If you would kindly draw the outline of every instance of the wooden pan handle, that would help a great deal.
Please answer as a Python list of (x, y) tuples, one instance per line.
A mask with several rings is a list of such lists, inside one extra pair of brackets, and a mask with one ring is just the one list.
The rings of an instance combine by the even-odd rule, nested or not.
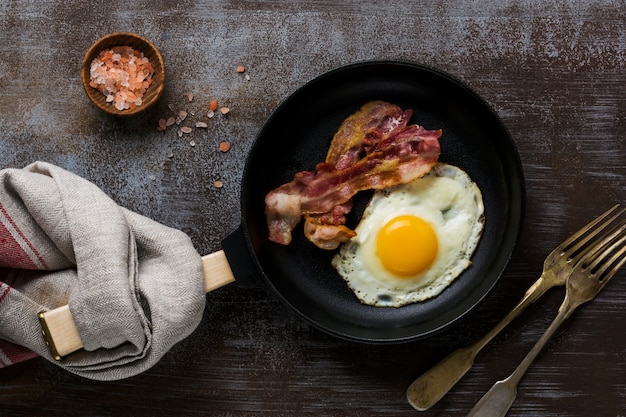
[[(56, 360), (60, 360), (65, 356), (82, 348), (83, 345), (68, 305), (64, 305), (55, 309), (39, 313), (38, 315), (42, 328), (43, 335), (52, 355)], [(202, 257), (203, 272), (205, 289), (207, 293), (219, 288), (236, 280), (235, 279), (223, 250), (210, 254)]]
[(202, 257), (205, 291), (208, 293), (225, 285), (235, 281), (235, 279), (227, 259), (223, 250), (221, 250)]

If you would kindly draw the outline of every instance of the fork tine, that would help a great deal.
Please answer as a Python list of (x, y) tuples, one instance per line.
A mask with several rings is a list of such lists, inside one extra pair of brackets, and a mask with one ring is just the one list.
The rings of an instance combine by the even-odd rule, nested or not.
[(624, 223), (626, 220), (622, 220), (612, 227), (613, 228), (607, 231), (601, 236), (598, 237), (598, 241), (595, 242), (591, 247), (581, 251), (582, 252), (578, 256), (584, 255), (584, 261), (586, 265), (589, 265), (600, 253), (604, 253), (609, 247), (612, 241), (619, 238), (619, 236), (623, 233), (626, 226)]
[(621, 267), (626, 261), (626, 223), (620, 226), (615, 228), (611, 234), (607, 236), (598, 244), (594, 248), (584, 259), (581, 263), (581, 267), (590, 271), (597, 279), (603, 287), (609, 280)]
[(569, 262), (575, 264), (588, 252), (583, 249), (588, 247), (588, 243), (593, 239), (616, 219), (626, 211), (626, 208), (623, 208), (616, 213), (613, 212), (621, 205), (617, 204), (595, 219), (571, 236), (559, 246), (560, 251), (563, 255), (568, 254)]
[(618, 261), (609, 272), (602, 278), (602, 282), (605, 283), (609, 281), (612, 276), (614, 276), (617, 272), (626, 262), (626, 246), (623, 246), (613, 257), (613, 261)]

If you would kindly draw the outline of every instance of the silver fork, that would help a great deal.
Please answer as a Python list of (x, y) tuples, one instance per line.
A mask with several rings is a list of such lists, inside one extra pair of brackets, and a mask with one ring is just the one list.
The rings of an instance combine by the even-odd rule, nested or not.
[(545, 260), (541, 276), (527, 291), (518, 304), (488, 333), (472, 345), (456, 350), (418, 378), (408, 388), (406, 393), (409, 403), (419, 411), (427, 410), (444, 396), (462, 377), (471, 368), (478, 353), (504, 328), (528, 306), (540, 298), (548, 289), (565, 284), (566, 280), (589, 246), (591, 241), (616, 220), (626, 209), (619, 209), (619, 203), (576, 232), (551, 252)]
[(484, 395), (470, 412), (467, 417), (504, 417), (517, 396), (517, 385), (531, 364), (562, 323), (582, 304), (591, 300), (598, 294), (626, 261), (626, 223), (615, 227), (611, 233), (589, 251), (585, 255), (576, 266), (566, 282), (566, 295), (553, 322), (511, 375), (506, 379), (496, 382), (488, 392)]

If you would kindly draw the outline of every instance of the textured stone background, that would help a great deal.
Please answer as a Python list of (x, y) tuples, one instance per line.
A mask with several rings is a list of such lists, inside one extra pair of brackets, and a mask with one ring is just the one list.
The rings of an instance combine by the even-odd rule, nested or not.
[[(122, 205), (189, 234), (201, 255), (219, 249), (222, 238), (238, 226), (241, 173), (258, 129), (280, 101), (304, 83), (330, 69), (353, 62), (372, 59), (402, 59), (433, 65), (463, 80), (496, 109), (518, 146), (526, 177), (527, 207), (522, 237), (511, 263), (495, 292), (463, 324), (429, 340), (396, 346), (367, 346), (333, 339), (303, 324), (261, 284), (250, 288), (227, 287), (208, 295), (206, 317), (198, 330), (144, 375), (108, 384), (82, 380), (38, 359), (0, 370), (0, 415), (261, 415), (406, 416), (414, 412), (403, 397), (407, 384), (451, 350), (475, 340), (503, 316), (538, 276), (544, 256), (572, 231), (625, 196), (626, 183), (626, 4), (622, 1), (387, 1), (138, 1), (17, 0), (0, 2), (0, 167), (21, 167), (38, 159), (55, 163), (91, 180)], [(626, 317), (626, 285), (623, 271), (599, 298), (579, 311), (564, 327), (523, 380), (510, 416), (623, 416), (626, 409), (626, 338), (621, 325)], [(168, 72), (166, 90), (159, 104), (141, 117), (127, 121), (106, 117), (90, 105), (81, 87), (79, 71), (83, 55), (94, 40), (113, 31), (135, 31), (152, 40), (162, 51)], [(563, 295), (557, 290), (528, 312), (479, 356), (476, 366), (444, 400), (424, 416), (464, 415), (494, 381), (507, 375), (546, 328)], [(179, 138), (175, 131), (157, 132), (157, 119), (174, 114), (169, 109), (190, 111), (189, 121), (208, 121), (210, 127)], [(214, 98), (232, 109), (227, 117), (205, 118), (209, 101)], [(229, 153), (220, 153), (217, 144), (225, 139), (233, 144)], [(244, 64), (249, 81), (234, 70)], [(218, 189), (211, 184), (219, 178), (225, 187)]]

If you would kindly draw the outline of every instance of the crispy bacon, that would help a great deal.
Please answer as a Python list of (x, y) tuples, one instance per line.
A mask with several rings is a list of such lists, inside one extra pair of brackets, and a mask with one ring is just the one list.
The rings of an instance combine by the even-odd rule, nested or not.
[(332, 140), (324, 162), (335, 165), (337, 169), (343, 169), (352, 165), (364, 156), (370, 148), (379, 142), (389, 137), (406, 126), (413, 113), (412, 109), (404, 111), (396, 105), (381, 101), (371, 101), (362, 106), (359, 110), (344, 120), (335, 134)]
[[(294, 180), (275, 189), (267, 195), (265, 201), (270, 240), (285, 245), (291, 242), (291, 233), (303, 214), (322, 214), (326, 215), (337, 207), (349, 201), (359, 191), (370, 189), (380, 189), (399, 184), (407, 183), (426, 174), (438, 160), (440, 148), (438, 139), (441, 135), (441, 130), (427, 130), (417, 125), (411, 125), (398, 129), (394, 129), (392, 133), (373, 144), (369, 144), (365, 155), (349, 166), (340, 168), (333, 164), (325, 162), (318, 164), (315, 172), (303, 171), (296, 174)], [(323, 236), (327, 229), (321, 228), (319, 233)]]
[[(405, 128), (413, 113), (412, 109), (404, 111), (398, 106), (387, 102), (377, 100), (366, 103), (356, 112), (343, 121), (333, 138), (327, 154), (325, 162), (334, 165), (338, 169), (344, 169), (354, 164), (365, 155), (382, 140), (387, 139), (395, 133)], [(319, 214), (305, 214), (304, 233), (307, 238), (318, 247), (326, 249), (334, 249), (341, 243), (347, 241), (356, 235), (354, 231), (345, 226), (346, 220), (345, 214), (349, 213), (352, 207), (352, 199), (335, 207), (327, 213)]]

